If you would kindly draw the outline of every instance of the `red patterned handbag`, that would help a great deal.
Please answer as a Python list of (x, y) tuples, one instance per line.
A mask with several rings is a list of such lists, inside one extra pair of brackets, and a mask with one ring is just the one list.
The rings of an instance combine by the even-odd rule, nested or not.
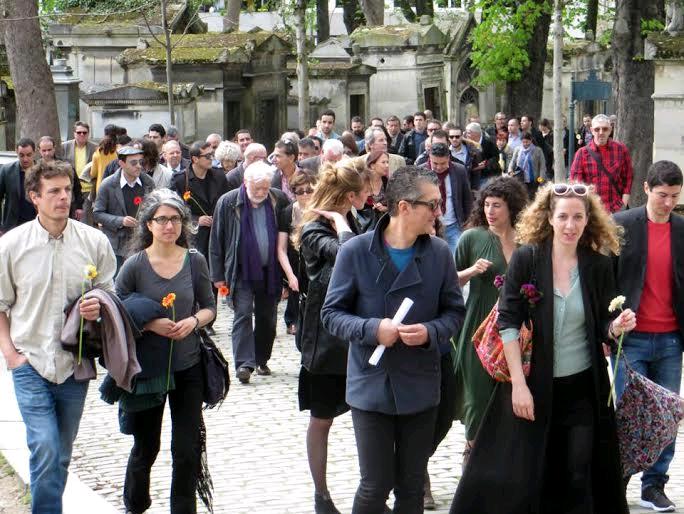
[[(503, 342), (499, 332), (498, 321), (498, 300), (488, 315), (477, 329), (472, 338), (478, 356), (484, 368), (494, 380), (501, 382), (510, 382), (511, 378), (503, 348)], [(529, 329), (524, 322), (521, 327), (517, 343), (520, 345), (522, 366), (524, 375), (529, 376), (531, 364), (532, 350), (533, 345), (532, 340), (533, 331), (531, 320)]]

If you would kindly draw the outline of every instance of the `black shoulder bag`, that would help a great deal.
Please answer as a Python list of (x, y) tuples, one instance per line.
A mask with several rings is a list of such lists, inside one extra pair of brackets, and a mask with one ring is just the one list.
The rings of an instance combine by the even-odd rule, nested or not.
[[(220, 406), (228, 394), (230, 383), (229, 365), (222, 353), (213, 340), (208, 334), (204, 328), (197, 328), (196, 332), (200, 340), (200, 347), (201, 357), (204, 373), (204, 385), (203, 398), (205, 405), (205, 409)], [(188, 255), (190, 264), (193, 287), (193, 291), (197, 299), (197, 284), (199, 280), (199, 276), (197, 268), (192, 263), (193, 259), (199, 255), (196, 249), (190, 249)], [(197, 301), (195, 300), (195, 313), (197, 310)]]
[[(588, 152), (597, 164), (598, 170), (606, 176), (620, 199), (622, 198), (622, 194), (621, 189), (618, 184), (615, 178), (605, 167), (599, 154), (597, 154), (588, 144), (586, 147)], [(629, 209), (629, 205), (625, 204), (624, 205), (625, 210)]]

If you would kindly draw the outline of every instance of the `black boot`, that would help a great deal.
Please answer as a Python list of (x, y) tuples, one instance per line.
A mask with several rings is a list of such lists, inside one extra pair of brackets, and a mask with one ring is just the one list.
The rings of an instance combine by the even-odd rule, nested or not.
[(329, 495), (323, 495), (316, 493), (314, 498), (315, 502), (315, 514), (341, 514), (339, 510), (335, 506), (332, 500)]

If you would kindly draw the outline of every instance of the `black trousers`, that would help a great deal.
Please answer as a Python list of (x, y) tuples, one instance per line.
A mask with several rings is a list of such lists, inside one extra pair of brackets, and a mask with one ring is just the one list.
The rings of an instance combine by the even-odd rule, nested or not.
[(299, 316), (299, 293), (292, 290), (288, 288), (288, 295), (285, 312), (284, 313), (284, 321), (287, 327), (291, 325), (297, 325)]
[(553, 410), (547, 450), (545, 480), (543, 487), (542, 510), (543, 514), (590, 514), (594, 513), (592, 491), (592, 460), (594, 445), (594, 428), (595, 420), (593, 400), (593, 380), (591, 368), (577, 374), (553, 379)]
[[(196, 514), (196, 493), (197, 479), (200, 468), (200, 430), (203, 390), (203, 365), (199, 363), (192, 367), (174, 374), (176, 388), (168, 393), (172, 422), (172, 439), (171, 443), (172, 463), (172, 476), (170, 501), (172, 514)], [(159, 451), (164, 404), (151, 409), (131, 414), (134, 442), (127, 465), (124, 487), (124, 503), (127, 510), (137, 514), (146, 511), (152, 503), (149, 494), (150, 472)]]
[(440, 444), (446, 436), (452, 426), (456, 413), (456, 404), (455, 399), (457, 386), (456, 379), (453, 368), (451, 353), (449, 351), (441, 357), (441, 372), (440, 395), (440, 402), (437, 407), (433, 446), (430, 456), (434, 454)]
[(394, 489), (395, 500), (394, 514), (423, 514), (424, 474), (433, 444), (437, 408), (432, 408), (413, 415), (389, 415), (352, 408), (352, 417), (357, 447), (361, 479), (353, 503), (352, 514), (380, 514), (384, 512), (385, 504), (390, 491)]

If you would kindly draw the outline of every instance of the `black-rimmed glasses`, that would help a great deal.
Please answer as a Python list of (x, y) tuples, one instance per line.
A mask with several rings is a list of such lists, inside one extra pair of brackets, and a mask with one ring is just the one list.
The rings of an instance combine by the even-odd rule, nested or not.
[(428, 207), (431, 211), (435, 212), (442, 209), (443, 204), (441, 199), (437, 200), (433, 200), (429, 201), (421, 200), (406, 200), (412, 205), (422, 205)]

